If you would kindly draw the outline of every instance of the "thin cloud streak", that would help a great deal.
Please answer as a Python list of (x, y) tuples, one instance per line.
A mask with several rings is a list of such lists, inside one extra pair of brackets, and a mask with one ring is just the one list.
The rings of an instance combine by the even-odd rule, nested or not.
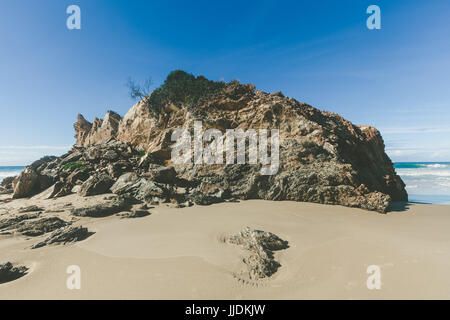
[(379, 130), (384, 134), (415, 134), (434, 133), (450, 133), (450, 128), (448, 127), (403, 127), (395, 128), (380, 128)]

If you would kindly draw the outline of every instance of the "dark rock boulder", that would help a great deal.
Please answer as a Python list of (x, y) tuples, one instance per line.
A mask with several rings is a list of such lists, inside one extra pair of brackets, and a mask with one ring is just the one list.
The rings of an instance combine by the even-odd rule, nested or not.
[(24, 198), (32, 195), (38, 192), (39, 190), (38, 174), (30, 167), (26, 167), (21, 173), (13, 182), (13, 190), (14, 188), (13, 198)]
[(75, 208), (71, 210), (71, 213), (76, 216), (87, 217), (92, 217), (96, 218), (109, 216), (125, 210), (129, 207), (130, 204), (128, 200), (123, 197), (117, 197), (103, 203), (79, 208)]
[(0, 284), (13, 281), (17, 279), (22, 277), (27, 274), (28, 268), (24, 266), (14, 266), (11, 262), (7, 262), (3, 264), (0, 264)]
[(166, 201), (170, 195), (170, 191), (162, 184), (157, 183), (146, 178), (140, 177), (135, 173), (126, 173), (119, 178), (115, 184), (111, 187), (111, 191), (116, 194), (123, 195), (127, 195), (132, 197), (140, 201), (151, 203), (162, 200), (162, 201)]
[(143, 176), (149, 178), (149, 179), (159, 183), (169, 184), (173, 184), (177, 183), (177, 174), (174, 168), (172, 167), (167, 167), (155, 164), (150, 164), (148, 170), (148, 172), (144, 173)]
[(13, 186), (13, 182), (16, 177), (16, 176), (12, 177), (7, 177), (2, 180), (0, 184), (0, 187), (2, 187), (6, 190), (11, 190), (12, 192)]
[(92, 176), (88, 179), (82, 184), (81, 189), (79, 193), (82, 196), (90, 196), (102, 194), (107, 193), (111, 187), (114, 183), (114, 180), (105, 174), (97, 174)]

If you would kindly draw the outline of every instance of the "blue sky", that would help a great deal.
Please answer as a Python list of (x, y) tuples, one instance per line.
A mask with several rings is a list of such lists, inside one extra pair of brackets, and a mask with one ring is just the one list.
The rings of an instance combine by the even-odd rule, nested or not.
[[(388, 153), (394, 161), (450, 161), (450, 2), (439, 0), (417, 0), (375, 1), (355, 0), (279, 1), (257, 0), (201, 1), (44, 0), (40, 1), (18, 0), (0, 1), (0, 165), (25, 165), (43, 155), (64, 153), (74, 142), (73, 122), (79, 112), (92, 122), (93, 116), (102, 117), (109, 108), (124, 115), (133, 103), (124, 84), (129, 76), (141, 81), (150, 75), (157, 86), (171, 70), (180, 69), (215, 80), (236, 78), (245, 83), (250, 82), (265, 91), (278, 91), (319, 108), (338, 113), (356, 124), (372, 125), (380, 129), (386, 142)], [(366, 25), (366, 9), (371, 3), (381, 7), (382, 30), (367, 30)], [(66, 8), (73, 3), (81, 7), (81, 30), (67, 30), (66, 25)]]

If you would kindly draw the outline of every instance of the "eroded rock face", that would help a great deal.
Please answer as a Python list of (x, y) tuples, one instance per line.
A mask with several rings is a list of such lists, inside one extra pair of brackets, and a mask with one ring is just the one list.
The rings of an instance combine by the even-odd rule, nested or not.
[[(187, 97), (178, 101), (160, 100), (163, 105), (153, 105), (149, 97), (134, 105), (123, 118), (113, 112), (108, 112), (104, 119), (95, 119), (92, 124), (80, 115), (74, 125), (77, 141), (75, 146), (66, 154), (58, 158), (45, 156), (28, 167), (13, 182), (14, 197), (27, 197), (48, 189), (44, 198), (60, 197), (76, 192), (86, 196), (111, 192), (148, 203), (171, 202), (182, 206), (183, 202), (204, 205), (239, 199), (289, 200), (342, 205), (383, 212), (388, 211), (393, 201), (408, 201), (405, 185), (395, 172), (392, 163), (384, 151), (384, 142), (379, 132), (373, 127), (354, 125), (336, 114), (318, 110), (306, 104), (284, 96), (280, 92), (271, 94), (255, 90), (254, 85), (244, 85), (234, 82), (211, 86), (221, 89), (210, 94), (197, 90), (207, 98), (189, 102), (190, 92), (185, 93)], [(228, 129), (279, 130), (280, 143), (278, 171), (272, 175), (261, 175), (261, 164), (173, 164), (171, 158), (173, 143), (171, 136), (175, 129), (182, 128), (192, 132), (195, 121), (202, 121), (203, 130), (217, 129), (224, 133)]]
[(273, 251), (276, 251), (288, 248), (288, 242), (281, 239), (272, 233), (252, 229), (247, 227), (237, 234), (229, 237), (225, 240), (231, 244), (239, 245), (250, 252), (249, 256), (245, 257), (243, 261), (247, 267), (248, 278), (251, 280), (260, 280), (272, 276), (278, 269), (281, 265), (273, 258)]
[(92, 123), (88, 122), (81, 114), (78, 114), (77, 118), (77, 122), (74, 124), (74, 128), (76, 133), (75, 137), (77, 142), (76, 143), (77, 146), (83, 146), (85, 142), (86, 138), (89, 134), (90, 131), (92, 127)]
[(78, 121), (74, 124), (74, 128), (76, 133), (75, 137), (77, 140), (76, 145), (85, 147), (96, 144), (107, 143), (111, 138), (115, 138), (119, 127), (119, 123), (121, 119), (120, 115), (112, 111), (108, 111), (104, 119), (100, 119), (96, 118), (92, 124), (85, 119), (82, 115), (78, 115)]
[[(207, 199), (212, 189), (230, 192), (231, 197), (243, 199), (290, 200), (343, 205), (381, 212), (386, 212), (393, 201), (408, 201), (404, 183), (394, 171), (393, 165), (384, 150), (384, 143), (379, 131), (372, 127), (355, 125), (336, 114), (319, 110), (278, 93), (271, 94), (256, 90), (253, 85), (242, 85), (236, 82), (224, 84), (224, 90), (192, 105), (168, 101), (160, 113), (151, 111), (153, 107), (146, 99), (134, 105), (118, 124), (117, 130), (109, 130), (112, 137), (129, 144), (138, 150), (144, 150), (155, 164), (170, 164), (172, 147), (171, 136), (174, 129), (181, 128), (192, 130), (195, 120), (202, 120), (203, 129), (216, 128), (224, 133), (226, 129), (278, 129), (280, 133), (280, 167), (277, 174), (270, 176), (260, 175), (260, 165), (173, 165), (178, 177), (195, 185), (197, 194), (205, 194)], [(102, 131), (103, 123), (98, 122), (90, 130), (87, 138), (80, 138), (76, 144), (87, 146), (100, 141), (96, 138)], [(76, 136), (85, 137), (83, 130), (79, 129)], [(212, 196), (211, 200), (220, 199)]]

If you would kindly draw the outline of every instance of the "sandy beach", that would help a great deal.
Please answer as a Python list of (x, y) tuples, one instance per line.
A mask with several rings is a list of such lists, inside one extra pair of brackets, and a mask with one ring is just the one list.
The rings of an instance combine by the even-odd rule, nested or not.
[[(0, 239), (0, 261), (23, 265), (29, 268), (28, 274), (14, 281), (0, 285), (0, 299), (397, 299), (450, 299), (450, 278), (447, 273), (450, 266), (450, 219), (449, 206), (409, 204), (387, 214), (382, 214), (344, 207), (285, 201), (281, 202), (257, 200), (244, 201), (186, 208), (173, 208), (163, 205), (150, 209), (151, 215), (135, 219), (120, 219), (117, 215), (104, 218), (81, 218), (74, 224), (81, 224), (96, 233), (84, 241), (72, 244), (49, 246), (31, 251), (30, 246), (39, 241), (41, 237), (28, 239), (19, 235), (3, 235)], [(233, 275), (243, 267), (244, 248), (221, 241), (224, 237), (237, 233), (245, 226), (274, 233), (289, 243), (289, 248), (275, 252), (273, 257), (282, 265), (271, 278), (257, 282), (242, 282)], [(10, 210), (30, 204), (56, 207), (64, 203), (90, 200), (74, 195), (52, 200), (17, 200), (1, 205), (2, 210)], [(366, 285), (368, 276), (366, 272), (368, 265), (378, 265), (381, 270), (382, 286), (380, 290), (369, 290)], [(69, 290), (66, 286), (68, 275), (66, 270), (72, 264), (81, 268), (81, 290)]]

